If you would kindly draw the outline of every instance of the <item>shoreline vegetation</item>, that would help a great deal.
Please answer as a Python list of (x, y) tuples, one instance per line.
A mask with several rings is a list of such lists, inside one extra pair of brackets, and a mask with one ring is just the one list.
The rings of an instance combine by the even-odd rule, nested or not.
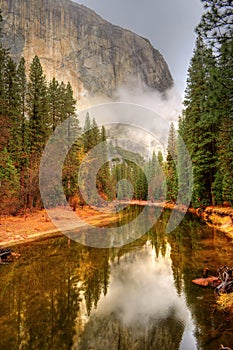
[[(13, 246), (21, 243), (25, 243), (46, 237), (61, 235), (61, 234), (51, 221), (45, 209), (32, 212), (27, 212), (17, 216), (0, 216), (0, 247)], [(216, 229), (225, 233), (229, 238), (233, 239), (233, 209), (230, 207), (219, 207), (209, 206), (205, 208), (189, 208), (188, 212), (199, 217), (208, 225)], [(106, 225), (116, 221), (118, 217), (116, 213), (112, 212), (112, 204), (108, 208), (104, 208), (102, 212), (96, 210), (95, 207), (84, 206), (83, 208), (76, 208), (76, 215), (81, 219), (88, 224), (99, 226), (100, 225)], [(185, 207), (166, 202), (154, 202), (142, 200), (134, 200), (127, 202), (123, 201), (119, 201), (120, 204), (157, 206), (161, 206), (165, 209), (186, 211)]]
[[(195, 30), (197, 36), (196, 43), (188, 71), (183, 110), (178, 119), (178, 131), (171, 122), (167, 137), (167, 148), (165, 152), (152, 150), (147, 155), (138, 153), (138, 149), (117, 144), (115, 137), (123, 136), (120, 129), (115, 130), (115, 136), (111, 138), (105, 126), (98, 125), (94, 115), (87, 113), (83, 127), (80, 126), (77, 102), (74, 98), (71, 84), (58, 81), (54, 76), (51, 81), (45, 75), (39, 58), (36, 54), (31, 62), (26, 62), (23, 56), (19, 62), (14, 62), (8, 49), (4, 47), (3, 19), (0, 8), (0, 123), (1, 128), (0, 143), (0, 225), (0, 244), (19, 242), (58, 232), (50, 221), (45, 211), (36, 211), (44, 207), (40, 192), (41, 158), (48, 141), (56, 129), (62, 125), (62, 134), (52, 160), (43, 162), (49, 166), (44, 169), (42, 179), (50, 194), (48, 206), (53, 207), (63, 205), (64, 201), (55, 185), (56, 178), (47, 182), (46, 174), (50, 176), (51, 165), (58, 163), (64, 149), (69, 150), (64, 160), (61, 175), (63, 190), (67, 202), (71, 204), (79, 217), (103, 225), (114, 222), (118, 216), (110, 213), (113, 204), (97, 213), (92, 206), (100, 203), (99, 196), (110, 201), (117, 198), (123, 202), (133, 190), (135, 200), (131, 204), (154, 205), (186, 212), (186, 207), (169, 204), (174, 202), (191, 203), (195, 209), (190, 208), (189, 212), (198, 216), (209, 225), (224, 232), (233, 239), (233, 172), (232, 161), (233, 157), (232, 82), (232, 66), (233, 30), (231, 24), (231, 5), (218, 1), (205, 1), (204, 11), (200, 22)], [(88, 194), (88, 207), (84, 206), (85, 202), (82, 193)], [(68, 220), (68, 216), (63, 218), (57, 214), (58, 220)], [(3, 214), (16, 216), (4, 217)], [(163, 198), (165, 202), (156, 202)], [(92, 170), (99, 169), (97, 174)]]

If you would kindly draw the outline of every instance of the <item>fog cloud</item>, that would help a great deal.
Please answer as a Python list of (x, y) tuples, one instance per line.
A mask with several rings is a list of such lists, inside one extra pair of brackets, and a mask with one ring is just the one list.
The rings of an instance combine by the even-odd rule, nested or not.
[[(139, 84), (132, 78), (127, 84), (120, 86), (114, 94), (112, 98), (108, 98), (104, 96), (99, 96), (83, 99), (79, 114), (80, 123), (83, 127), (87, 111), (96, 119), (98, 125), (112, 125), (108, 136), (114, 137), (116, 136), (127, 139), (136, 140), (150, 149), (149, 154), (153, 151), (158, 152), (159, 149), (165, 152), (170, 122), (172, 121), (177, 125), (178, 118), (182, 111), (182, 100), (175, 86), (169, 89), (163, 94), (147, 87), (142, 82)], [(128, 126), (124, 133), (123, 128), (119, 129), (116, 125), (118, 123), (126, 124), (133, 127), (131, 133)], [(135, 127), (138, 128), (135, 138)]]

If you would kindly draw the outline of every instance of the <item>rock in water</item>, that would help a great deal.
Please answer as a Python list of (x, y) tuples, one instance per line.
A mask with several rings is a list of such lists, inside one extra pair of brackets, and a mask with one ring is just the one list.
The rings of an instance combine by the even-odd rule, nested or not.
[(82, 5), (66, 0), (0, 0), (0, 6), (3, 17), (3, 30), (5, 46), (10, 47), (12, 56), (17, 62), (23, 55), (29, 65), (35, 55), (38, 55), (47, 78), (51, 79), (54, 75), (58, 80), (71, 83), (76, 98), (88, 97), (98, 95), (111, 97), (113, 93), (117, 88), (131, 79), (135, 79), (134, 83), (138, 83), (163, 92), (172, 85), (173, 81), (166, 62), (160, 52), (153, 47), (148, 40), (120, 27), (113, 25), (103, 19), (93, 11)]

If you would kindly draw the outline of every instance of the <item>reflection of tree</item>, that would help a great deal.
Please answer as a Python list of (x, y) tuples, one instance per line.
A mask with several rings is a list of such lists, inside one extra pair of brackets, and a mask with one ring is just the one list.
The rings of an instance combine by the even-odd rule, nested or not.
[(109, 281), (109, 250), (105, 249), (99, 250), (101, 249), (87, 248), (88, 254), (88, 261), (92, 269), (87, 270), (83, 277), (84, 281), (83, 285), (86, 304), (87, 312), (89, 316), (91, 310), (93, 306), (97, 308), (97, 304), (102, 292), (106, 295)]
[[(178, 325), (175, 318), (170, 314), (162, 320), (151, 320), (151, 328), (143, 330), (143, 336), (139, 334), (139, 328), (136, 324), (134, 328), (121, 327), (114, 315), (109, 315), (106, 319), (100, 318), (95, 320), (91, 310), (96, 307), (101, 294), (107, 294), (110, 271), (110, 261), (116, 262), (129, 255), (135, 260), (139, 253), (138, 248), (144, 246), (149, 239), (157, 257), (167, 255), (168, 242), (172, 250), (170, 254), (174, 279), (178, 294), (184, 292), (194, 320), (197, 325), (196, 335), (200, 349), (215, 350), (220, 343), (226, 344), (233, 343), (232, 334), (227, 332), (231, 326), (227, 324), (227, 320), (218, 312), (212, 313), (211, 303), (214, 302), (213, 290), (203, 289), (192, 284), (192, 279), (201, 275), (204, 267), (208, 267), (214, 274), (217, 267), (223, 263), (230, 264), (233, 253), (233, 247), (224, 236), (213, 231), (194, 217), (186, 216), (181, 224), (169, 235), (165, 234), (166, 225), (170, 216), (170, 211), (164, 211), (155, 224), (148, 233), (124, 247), (111, 249), (100, 249), (88, 248), (75, 243), (67, 244), (67, 238), (60, 237), (55, 239), (45, 240), (18, 248), (22, 255), (18, 261), (6, 266), (1, 266), (0, 273), (0, 302), (1, 306), (0, 325), (0, 349), (71, 349), (74, 336), (82, 334), (82, 345), (90, 334), (92, 325), (98, 333), (98, 338), (106, 329), (106, 340), (110, 342), (112, 326), (112, 340), (114, 345), (118, 341), (122, 344), (120, 348), (134, 348), (130, 345), (140, 344), (134, 349), (147, 348), (178, 349), (177, 345), (181, 338), (182, 327)], [(140, 214), (143, 207), (138, 206), (119, 213), (121, 224), (131, 221)], [(81, 320), (83, 312), (91, 315), (83, 333), (83, 323), (76, 320)], [(148, 207), (147, 212), (147, 220), (153, 221), (157, 209)], [(133, 228), (136, 233), (145, 228), (143, 222), (136, 222)], [(82, 307), (84, 300), (86, 305), (83, 311)], [(170, 345), (172, 340), (175, 345)], [(126, 226), (123, 233), (126, 234)]]
[(155, 250), (157, 257), (160, 253), (163, 257), (166, 255), (167, 245), (167, 239), (165, 234), (164, 233), (166, 229), (166, 225), (169, 217), (167, 214), (168, 213), (166, 210), (164, 213), (163, 211), (162, 217), (160, 217), (152, 229), (149, 231), (150, 235), (150, 239)]
[(55, 349), (71, 349), (73, 338), (75, 333), (76, 319), (79, 313), (80, 291), (80, 283), (84, 283), (85, 297), (90, 291), (92, 303), (96, 306), (102, 290), (106, 294), (109, 278), (108, 251), (92, 250), (76, 244), (67, 245), (67, 238), (47, 240), (32, 244), (31, 248), (27, 246), (21, 246), (22, 257), (18, 261), (0, 270), (1, 281), (0, 294), (1, 311), (0, 344), (0, 349)]
[(221, 343), (226, 344), (233, 344), (233, 339), (232, 326), (230, 326), (226, 316), (222, 313), (218, 312), (215, 307), (215, 297), (212, 289), (204, 289), (194, 285), (191, 281), (197, 277), (201, 277), (204, 268), (208, 266), (211, 274), (216, 274), (217, 267), (225, 263), (230, 265), (233, 254), (233, 245), (226, 241), (228, 239), (218, 232), (216, 233), (210, 228), (201, 222), (195, 217), (187, 215), (182, 223), (174, 230), (172, 234), (168, 235), (168, 241), (171, 247), (171, 252), (170, 256), (172, 261), (172, 266), (175, 284), (179, 294), (184, 291), (188, 305), (197, 326), (195, 335), (198, 342), (198, 349), (207, 350), (214, 350), (219, 347)]

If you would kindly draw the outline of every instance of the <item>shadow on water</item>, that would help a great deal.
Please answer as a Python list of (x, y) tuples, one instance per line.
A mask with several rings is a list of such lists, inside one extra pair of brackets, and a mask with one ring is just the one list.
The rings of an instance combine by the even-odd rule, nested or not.
[[(202, 271), (207, 266), (212, 274), (216, 274), (217, 267), (226, 264), (232, 265), (233, 243), (221, 233), (213, 230), (194, 217), (187, 215), (178, 228), (170, 234), (165, 234), (166, 226), (170, 216), (170, 211), (164, 211), (151, 230), (133, 242), (120, 248), (102, 249), (87, 247), (70, 240), (65, 236), (37, 241), (33, 243), (17, 246), (15, 250), (21, 254), (20, 259), (8, 265), (0, 265), (0, 301), (1, 305), (0, 320), (0, 349), (19, 349), (28, 350), (39, 349), (108, 350), (123, 349), (142, 350), (146, 349), (181, 350), (216, 350), (223, 344), (230, 346), (233, 342), (233, 324), (230, 316), (217, 310), (213, 290), (208, 288), (205, 289), (192, 284), (191, 280), (202, 275)], [(134, 206), (120, 213), (118, 226), (133, 220), (141, 211), (140, 207)], [(153, 220), (157, 208), (147, 208), (147, 221)], [(134, 228), (136, 232), (144, 229), (142, 221), (139, 226)]]

